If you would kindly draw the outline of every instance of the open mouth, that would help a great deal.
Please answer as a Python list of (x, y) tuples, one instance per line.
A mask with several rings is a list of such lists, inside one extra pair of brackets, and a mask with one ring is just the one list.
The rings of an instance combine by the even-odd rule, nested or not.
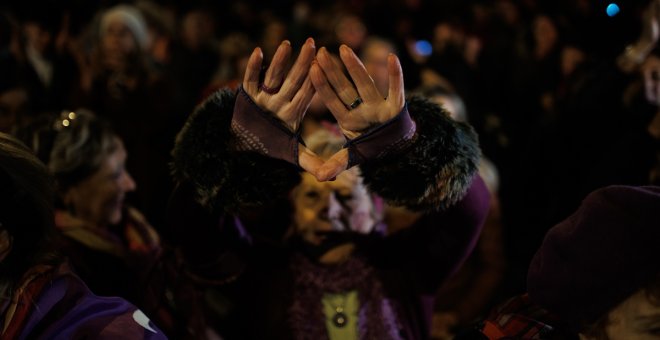
[(322, 249), (325, 251), (329, 250), (337, 246), (345, 243), (352, 242), (352, 238), (351, 233), (340, 231), (336, 231), (317, 231), (314, 233), (319, 241), (319, 243), (315, 245), (320, 249)]

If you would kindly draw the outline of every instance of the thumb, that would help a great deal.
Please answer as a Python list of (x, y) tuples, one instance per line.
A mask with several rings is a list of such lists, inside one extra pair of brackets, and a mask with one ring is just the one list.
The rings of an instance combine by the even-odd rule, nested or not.
[(306, 171), (313, 175), (318, 179), (319, 178), (318, 174), (319, 170), (324, 163), (322, 159), (320, 158), (313, 152), (300, 143), (298, 146), (298, 162), (301, 167)]
[(318, 171), (318, 175), (316, 176), (319, 181), (327, 181), (333, 179), (347, 168), (349, 158), (348, 155), (348, 149), (343, 148), (336, 153), (322, 165)]

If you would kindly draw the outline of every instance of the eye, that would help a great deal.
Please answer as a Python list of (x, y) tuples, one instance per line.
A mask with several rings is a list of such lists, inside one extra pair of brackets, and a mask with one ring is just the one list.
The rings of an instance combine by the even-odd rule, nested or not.
[(647, 331), (649, 334), (656, 335), (660, 335), (660, 327), (655, 327), (653, 328), (652, 328)]
[(304, 194), (306, 198), (311, 199), (317, 199), (321, 196), (320, 195), (317, 191), (308, 191)]
[(353, 197), (352, 193), (345, 193), (337, 192), (336, 195), (337, 199), (341, 201), (348, 201), (353, 199)]
[(125, 168), (121, 167), (121, 168), (116, 169), (110, 174), (110, 178), (115, 181), (120, 179), (124, 173), (125, 172)]

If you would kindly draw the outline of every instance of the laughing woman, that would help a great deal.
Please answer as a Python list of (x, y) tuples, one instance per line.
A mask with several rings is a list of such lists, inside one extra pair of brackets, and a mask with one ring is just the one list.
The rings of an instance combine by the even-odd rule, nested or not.
[[(108, 124), (88, 111), (79, 111), (72, 114), (68, 113), (56, 124), (60, 125), (50, 156), (49, 167), (55, 176), (59, 195), (55, 213), (55, 226), (63, 236), (60, 248), (72, 264), (74, 270), (89, 286), (95, 294), (123, 297), (154, 315), (167, 315), (162, 287), (154, 283), (162, 272), (162, 251), (159, 235), (138, 210), (125, 203), (125, 196), (136, 189), (136, 184), (125, 168), (127, 153), (121, 140)], [(167, 330), (168, 325), (162, 320), (156, 320), (160, 327)]]
[(39, 161), (25, 145), (8, 135), (0, 133), (0, 222), (0, 339), (81, 339), (85, 338), (102, 339), (165, 339), (164, 334), (150, 322), (146, 315), (123, 299), (112, 297), (100, 297), (93, 294), (78, 276), (72, 273), (63, 258), (54, 248), (53, 211), (52, 201), (53, 193), (52, 180), (44, 164)]

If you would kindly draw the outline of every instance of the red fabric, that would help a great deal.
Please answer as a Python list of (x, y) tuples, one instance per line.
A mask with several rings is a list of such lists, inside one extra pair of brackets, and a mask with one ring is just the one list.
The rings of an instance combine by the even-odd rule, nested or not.
[(547, 311), (530, 302), (528, 295), (526, 294), (512, 298), (492, 311), (486, 320), (481, 331), (488, 339), (493, 340), (508, 338), (521, 339), (544, 339), (546, 335), (553, 331), (553, 327), (545, 323), (554, 319)]
[[(22, 284), (16, 289), (17, 293), (7, 309), (5, 317), (10, 320), (6, 330), (1, 334), (3, 339), (13, 339), (18, 337), (22, 330), (28, 318), (35, 306), (34, 302), (47, 284), (52, 280), (53, 274), (52, 266), (40, 266), (35, 268), (26, 274)], [(11, 308), (15, 306), (15, 309), (12, 313)]]

